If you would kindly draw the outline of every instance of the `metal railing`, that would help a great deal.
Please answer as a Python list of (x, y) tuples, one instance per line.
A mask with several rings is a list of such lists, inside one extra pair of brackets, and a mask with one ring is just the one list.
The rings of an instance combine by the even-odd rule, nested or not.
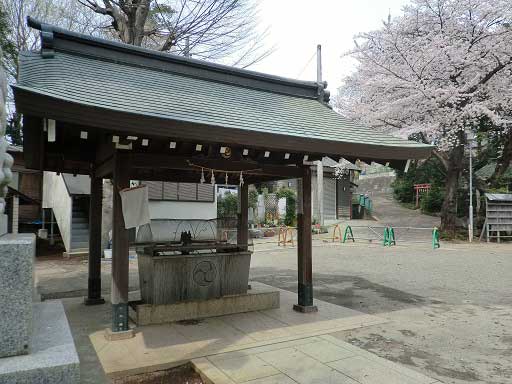
[(332, 238), (333, 242), (338, 241), (342, 243), (349, 241), (356, 242), (356, 240), (362, 240), (370, 242), (379, 242), (386, 246), (396, 245), (398, 243), (432, 243), (433, 248), (440, 248), (440, 236), (437, 227), (395, 227), (387, 225), (347, 225), (343, 230), (338, 223), (334, 228)]
[(370, 212), (372, 211), (373, 206), (372, 201), (370, 197), (364, 194), (360, 194), (358, 202), (359, 205), (363, 207)]

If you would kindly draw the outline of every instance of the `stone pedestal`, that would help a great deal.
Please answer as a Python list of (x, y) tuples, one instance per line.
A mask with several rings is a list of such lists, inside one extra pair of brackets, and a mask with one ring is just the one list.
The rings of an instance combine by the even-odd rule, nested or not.
[(0, 238), (0, 357), (12, 356), (29, 353), (29, 346), (32, 327), (33, 265), (35, 254), (35, 236), (31, 234), (17, 235), (8, 234)]
[(5, 214), (0, 214), (0, 237), (8, 232), (8, 216)]
[(62, 303), (58, 300), (32, 304), (34, 316), (30, 349), (30, 354), (10, 357), (0, 358), (0, 384), (44, 384), (48, 383), (57, 384), (79, 384), (80, 378), (79, 361)]
[(33, 304), (34, 288), (34, 278), (35, 238), (33, 234), (11, 234), (0, 237), (0, 384), (23, 384), (54, 383), (79, 384), (79, 361), (62, 303), (55, 301)]

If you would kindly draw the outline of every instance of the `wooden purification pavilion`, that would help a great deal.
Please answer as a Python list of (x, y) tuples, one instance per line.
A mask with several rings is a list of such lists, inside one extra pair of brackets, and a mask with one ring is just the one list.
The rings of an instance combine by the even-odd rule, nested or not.
[(344, 118), (329, 108), (326, 83), (298, 81), (162, 53), (78, 34), (29, 19), (29, 25), (41, 31), (41, 52), (21, 52), (20, 57), (20, 75), (17, 85), (13, 87), (17, 111), (23, 114), (23, 131), (26, 166), (31, 169), (91, 175), (89, 274), (88, 304), (102, 303), (100, 270), (101, 246), (102, 178), (112, 179), (114, 187), (113, 208), (112, 305), (112, 332), (120, 332), (128, 330), (128, 232), (124, 226), (119, 190), (129, 186), (131, 180), (147, 180), (199, 182), (202, 169), (210, 182), (211, 169), (221, 182), (228, 172), (230, 183), (239, 184), (240, 174), (244, 181), (239, 194), (241, 210), (239, 219), (238, 242), (242, 248), (248, 242), (248, 185), (265, 181), (295, 178), (300, 179), (298, 213), (298, 299), (295, 310), (306, 312), (313, 310), (311, 212), (311, 162), (326, 156), (356, 160), (387, 162), (396, 167), (403, 167), (408, 159), (427, 158), (431, 152), (430, 146), (400, 139), (370, 130)]

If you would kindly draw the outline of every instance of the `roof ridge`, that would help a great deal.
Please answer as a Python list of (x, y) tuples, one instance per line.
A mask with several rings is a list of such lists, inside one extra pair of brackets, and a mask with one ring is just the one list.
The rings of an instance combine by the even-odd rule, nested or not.
[[(304, 97), (319, 99), (319, 85), (314, 81), (306, 81), (288, 78), (210, 62), (157, 51), (123, 43), (90, 36), (67, 30), (57, 26), (45, 23), (28, 16), (27, 21), (28, 26), (41, 31), (41, 54), (45, 57), (53, 57), (55, 50), (68, 51), (75, 54), (80, 53), (99, 58), (108, 59), (121, 62), (119, 55), (124, 56), (126, 64), (135, 64), (162, 70), (176, 71), (180, 67), (185, 67), (189, 69), (183, 73), (197, 77), (225, 82)], [(94, 51), (86, 47), (95, 47)]]

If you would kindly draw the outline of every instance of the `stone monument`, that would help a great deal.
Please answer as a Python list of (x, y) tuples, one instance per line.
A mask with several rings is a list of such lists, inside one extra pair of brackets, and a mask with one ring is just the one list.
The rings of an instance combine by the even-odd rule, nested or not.
[(6, 152), (8, 145), (5, 136), (7, 84), (4, 72), (0, 65), (0, 271), (0, 384), (65, 383), (70, 384), (79, 383), (79, 361), (62, 303), (58, 301), (39, 303), (33, 303), (34, 293), (33, 267), (35, 255), (35, 236), (31, 234), (7, 234), (7, 220), (4, 214), (6, 187), (12, 177), (11, 169), (13, 158)]
[[(7, 221), (8, 223), (7, 215), (4, 214), (5, 202), (5, 197), (7, 193), (7, 186), (12, 179), (12, 175), (11, 168), (13, 163), (13, 159), (11, 155), (7, 153), (8, 143), (4, 136), (5, 132), (7, 112), (6, 110), (7, 92), (7, 82), (4, 71), (0, 67), (0, 235), (7, 233)], [(0, 52), (0, 58), (2, 53)]]

